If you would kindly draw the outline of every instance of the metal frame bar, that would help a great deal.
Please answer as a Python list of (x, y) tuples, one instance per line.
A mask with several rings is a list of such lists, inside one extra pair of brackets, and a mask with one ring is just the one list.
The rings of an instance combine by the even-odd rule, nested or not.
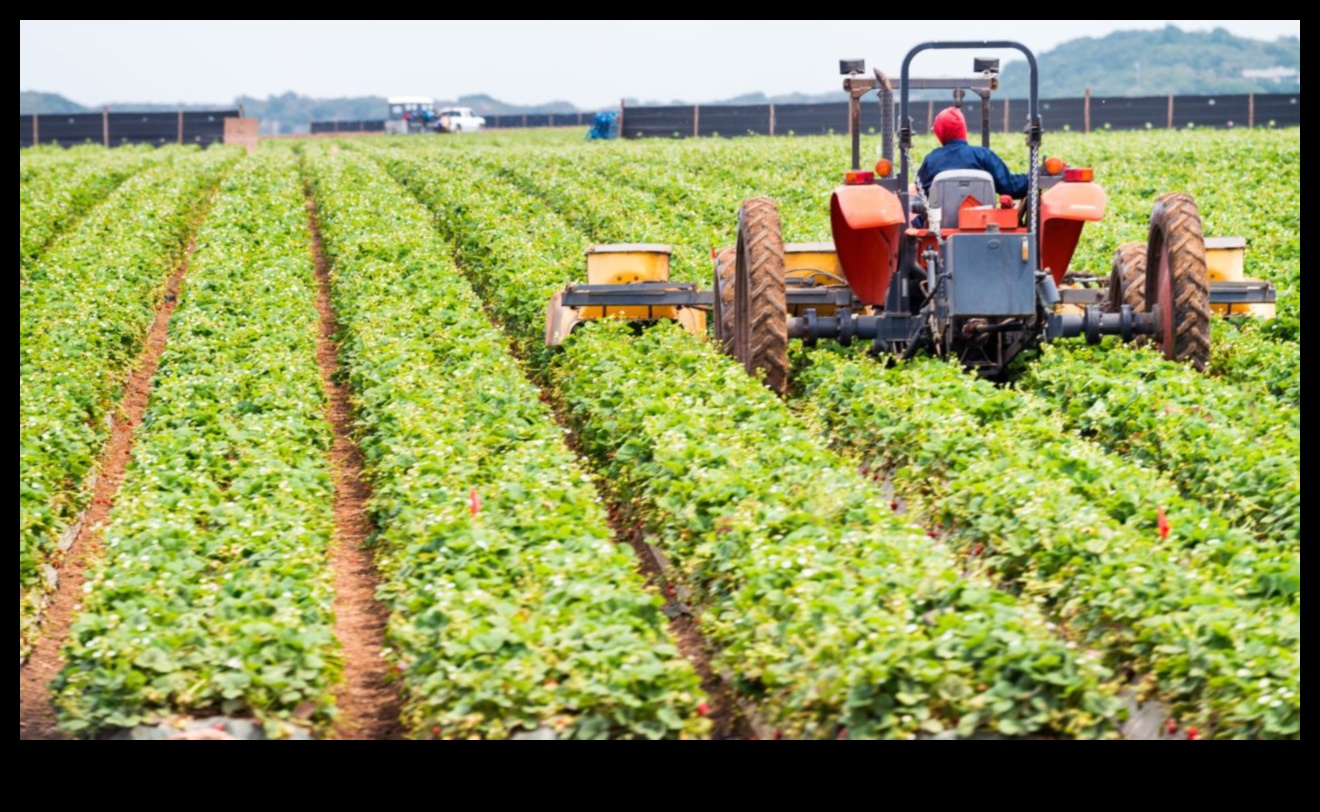
[[(1209, 285), (1209, 303), (1214, 304), (1268, 304), (1276, 302), (1276, 291), (1271, 283), (1265, 281), (1226, 280), (1222, 281), (1211, 281)], [(1107, 292), (1104, 288), (1059, 288), (1060, 304), (1085, 306), (1102, 304), (1106, 300)]]
[[(560, 303), (567, 307), (620, 307), (625, 306), (670, 307), (714, 307), (714, 290), (698, 290), (696, 283), (651, 282), (616, 284), (590, 284), (572, 285), (565, 289)], [(786, 302), (788, 306), (860, 308), (860, 303), (847, 286), (792, 285), (786, 286)]]

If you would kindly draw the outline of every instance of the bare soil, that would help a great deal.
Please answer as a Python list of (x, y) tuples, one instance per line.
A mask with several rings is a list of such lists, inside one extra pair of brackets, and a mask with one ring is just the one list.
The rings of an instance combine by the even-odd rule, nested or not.
[(708, 717), (712, 723), (711, 737), (715, 739), (743, 739), (756, 737), (755, 723), (747, 709), (739, 704), (727, 682), (711, 665), (710, 647), (699, 629), (699, 617), (680, 601), (681, 595), (653, 550), (647, 543), (645, 534), (641, 528), (622, 519), (619, 508), (611, 507), (611, 522), (614, 528), (616, 543), (627, 543), (633, 548), (639, 569), (651, 584), (659, 588), (667, 601), (666, 612), (670, 617), (668, 628), (681, 654), (691, 663), (698, 674), (709, 701)]
[(335, 574), (335, 633), (342, 646), (345, 681), (336, 700), (340, 716), (333, 733), (340, 739), (402, 739), (405, 734), (400, 720), (401, 700), (390, 678), (388, 662), (382, 657), (388, 613), (375, 596), (378, 583), (372, 552), (363, 546), (374, 530), (367, 508), (370, 490), (363, 477), (362, 455), (352, 436), (353, 422), (349, 388), (338, 380), (338, 322), (331, 302), (328, 264), (323, 251), (313, 201), (307, 204), (318, 286), (316, 301), (321, 320), (317, 352), (328, 403), (327, 414), (334, 436), (330, 457), (334, 494), (335, 532), (330, 561)]

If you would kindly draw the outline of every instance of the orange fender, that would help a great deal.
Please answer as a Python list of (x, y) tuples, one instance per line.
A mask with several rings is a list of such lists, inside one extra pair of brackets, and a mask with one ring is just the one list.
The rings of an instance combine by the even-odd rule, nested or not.
[(831, 197), (831, 223), (833, 238), (839, 260), (850, 287), (864, 304), (883, 304), (891, 276), (897, 264), (900, 232), (906, 218), (899, 198), (884, 188), (872, 185), (838, 187)]
[(1049, 269), (1056, 283), (1061, 283), (1077, 244), (1084, 222), (1101, 220), (1107, 207), (1107, 196), (1103, 188), (1094, 183), (1077, 183), (1063, 182), (1052, 187), (1041, 195), (1040, 250), (1041, 269)]

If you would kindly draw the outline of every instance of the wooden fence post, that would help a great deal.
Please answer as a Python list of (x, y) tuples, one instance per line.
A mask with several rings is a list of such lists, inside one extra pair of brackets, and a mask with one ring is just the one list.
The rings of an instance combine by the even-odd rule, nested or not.
[(624, 127), (626, 104), (626, 99), (620, 99), (620, 110), (618, 118), (619, 138), (625, 138)]
[(524, 113), (522, 116), (522, 128), (527, 128), (527, 115)]
[(699, 137), (699, 123), (700, 109), (699, 105), (694, 105), (693, 109), (694, 117), (693, 129), (692, 136), (695, 138)]
[(1006, 97), (1003, 101), (1003, 130), (1005, 134), (1010, 133), (1010, 100)]
[(1084, 133), (1089, 134), (1091, 130), (1091, 95), (1090, 88), (1086, 87), (1084, 93)]
[(548, 117), (548, 126), (553, 129), (554, 126), (554, 114), (549, 112)]
[(769, 106), (769, 135), (773, 137), (776, 133), (776, 117), (775, 106), (772, 102)]
[(928, 100), (928, 106), (926, 123), (928, 132), (930, 131), (933, 121), (934, 114), (933, 105), (933, 100)]
[(178, 110), (177, 125), (177, 141), (182, 146), (184, 138), (184, 113), (182, 109)]
[(1248, 93), (1248, 128), (1254, 128), (1254, 93)]
[(1167, 129), (1174, 129), (1174, 97), (1171, 93), (1168, 97), (1167, 106)]
[(103, 143), (104, 147), (109, 148), (110, 146), (108, 111), (108, 105), (103, 105), (102, 116), (102, 125)]
[(39, 116), (38, 113), (34, 112), (32, 118), (32, 130), (33, 146), (37, 146), (39, 143), (39, 129), (38, 120)]

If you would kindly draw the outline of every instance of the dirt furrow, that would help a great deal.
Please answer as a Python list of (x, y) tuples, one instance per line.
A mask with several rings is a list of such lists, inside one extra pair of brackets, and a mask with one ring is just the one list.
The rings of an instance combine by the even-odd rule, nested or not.
[(113, 414), (110, 437), (100, 463), (90, 506), (69, 533), (72, 538), (59, 569), (58, 585), (44, 611), (34, 649), (20, 669), (20, 739), (53, 739), (66, 738), (57, 728), (48, 685), (64, 664), (59, 650), (68, 634), (74, 614), (80, 607), (86, 567), (101, 555), (102, 533), (131, 456), (135, 429), (141, 422), (148, 403), (152, 381), (166, 345), (168, 324), (177, 304), (194, 246), (190, 243), (183, 260), (168, 281), (165, 297), (158, 308), (152, 325), (120, 401)]
[(335, 533), (330, 561), (335, 573), (335, 633), (341, 644), (345, 670), (344, 681), (337, 699), (339, 718), (334, 729), (337, 739), (403, 739), (403, 729), (400, 722), (401, 700), (390, 680), (387, 661), (383, 656), (388, 611), (375, 597), (378, 579), (371, 550), (363, 546), (374, 530), (366, 507), (371, 493), (364, 478), (361, 451), (352, 437), (353, 422), (349, 388), (338, 380), (338, 324), (331, 300), (329, 267), (323, 251), (313, 203), (308, 199), (308, 213), (318, 285), (316, 304), (321, 320), (317, 353), (328, 401), (327, 418), (335, 434), (330, 457), (334, 492)]
[(639, 568), (649, 583), (659, 588), (666, 601), (664, 611), (669, 618), (668, 629), (680, 652), (694, 667), (701, 679), (702, 687), (709, 699), (708, 717), (712, 723), (711, 739), (740, 739), (768, 737), (769, 731), (759, 720), (753, 707), (737, 698), (723, 675), (716, 672), (711, 662), (711, 648), (699, 629), (700, 619), (687, 604), (685, 591), (671, 577), (671, 568), (661, 552), (646, 540), (646, 534), (638, 524), (620, 520), (617, 506), (610, 508), (616, 543), (627, 544), (633, 548)]

